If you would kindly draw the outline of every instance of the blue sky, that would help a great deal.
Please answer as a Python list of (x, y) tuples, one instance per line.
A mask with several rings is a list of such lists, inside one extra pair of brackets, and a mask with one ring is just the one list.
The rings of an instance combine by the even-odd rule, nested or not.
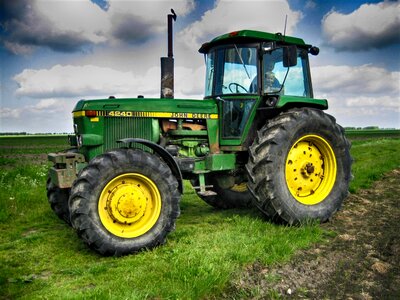
[(175, 98), (202, 98), (204, 87), (204, 59), (197, 51), (201, 44), (220, 34), (240, 29), (251, 29), (282, 33), (286, 14), (288, 18), (287, 34), (303, 38), (306, 42), (321, 47), (320, 55), (310, 58), (315, 97), (328, 98), (330, 107), (328, 112), (336, 117), (342, 126), (366, 126), (373, 125), (389, 128), (400, 128), (400, 1), (325, 1), (311, 0), (239, 1), (229, 0), (186, 1), (56, 0), (0, 0), (0, 66), (1, 70), (0, 119), (0, 132), (72, 132), (71, 110), (78, 99), (104, 98), (113, 95), (120, 97), (135, 97), (140, 94), (149, 97), (159, 97), (159, 56), (166, 56), (166, 16), (173, 7), (178, 16), (175, 26)]

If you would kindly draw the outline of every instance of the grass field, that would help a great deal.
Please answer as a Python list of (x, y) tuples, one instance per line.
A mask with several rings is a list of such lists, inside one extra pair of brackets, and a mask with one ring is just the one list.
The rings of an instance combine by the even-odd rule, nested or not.
[[(211, 298), (220, 296), (231, 280), (240, 278), (241, 272), (246, 266), (255, 262), (270, 265), (289, 260), (296, 250), (307, 247), (333, 233), (323, 231), (317, 224), (310, 224), (299, 227), (291, 227), (269, 223), (254, 209), (243, 210), (217, 211), (205, 204), (194, 194), (189, 185), (185, 183), (185, 191), (181, 203), (182, 214), (177, 223), (177, 230), (169, 235), (166, 245), (151, 251), (119, 258), (101, 257), (86, 247), (78, 238), (74, 231), (55, 216), (47, 203), (45, 185), (47, 170), (46, 153), (66, 148), (66, 137), (24, 137), (10, 138), (0, 137), (0, 144), (0, 243), (0, 299), (16, 298), (29, 299), (48, 298), (52, 299), (97, 298), (134, 299), (159, 298), (182, 299)], [(367, 136), (353, 140), (352, 154), (354, 158), (353, 171), (355, 178), (351, 185), (351, 192), (367, 187), (389, 170), (400, 167), (400, 138), (371, 138)]]
[(385, 130), (379, 129), (364, 129), (362, 130), (346, 130), (346, 135), (349, 139), (354, 140), (363, 139), (370, 138), (368, 139), (375, 138), (373, 139), (386, 138), (400, 138), (400, 130), (398, 129), (389, 129)]

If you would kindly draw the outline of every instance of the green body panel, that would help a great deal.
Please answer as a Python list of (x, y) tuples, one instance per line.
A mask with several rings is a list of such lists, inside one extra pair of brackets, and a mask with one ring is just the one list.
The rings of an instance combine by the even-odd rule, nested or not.
[[(240, 146), (245, 139), (253, 123), (257, 108), (262, 97), (245, 95), (241, 96), (236, 95), (223, 97), (225, 101), (236, 100), (254, 100), (254, 104), (251, 110), (241, 135), (233, 138), (229, 138), (221, 136), (222, 120), (219, 116), (219, 111), (223, 110), (221, 101), (218, 106), (216, 100), (156, 99), (107, 99), (101, 100), (79, 101), (74, 110), (75, 115), (74, 119), (78, 132), (86, 132), (81, 135), (83, 152), (88, 160), (110, 149), (119, 147), (117, 140), (133, 137), (146, 139), (158, 144), (160, 136), (159, 119), (206, 119), (207, 130), (172, 130), (168, 133), (177, 139), (181, 138), (192, 140), (202, 137), (208, 140), (210, 153), (220, 153), (219, 146)], [(323, 109), (327, 109), (327, 101), (323, 99), (318, 99), (290, 96), (280, 96), (276, 107), (281, 108), (289, 104), (298, 103), (317, 106)], [(205, 154), (200, 150), (196, 150), (195, 146), (186, 143), (187, 150), (183, 149), (179, 152), (186, 156), (192, 157), (199, 153)], [(98, 114), (92, 117), (82, 116), (81, 111), (94, 111)], [(138, 148), (146, 149), (145, 145)]]
[(250, 30), (241, 30), (236, 32), (224, 34), (217, 37), (212, 40), (211, 43), (214, 43), (222, 41), (226, 42), (232, 39), (235, 39), (239, 37), (243, 37), (248, 38), (255, 39), (259, 41), (279, 41), (284, 42), (289, 44), (293, 44), (301, 46), (306, 45), (304, 40), (296, 37), (288, 36), (284, 36), (280, 34), (276, 34), (258, 31)]
[(206, 53), (211, 47), (222, 44), (233, 43), (237, 43), (238, 41), (249, 42), (253, 41), (262, 42), (282, 42), (288, 44), (292, 44), (301, 47), (310, 47), (302, 39), (290, 36), (284, 36), (281, 34), (276, 34), (258, 31), (250, 30), (241, 30), (221, 35), (213, 39), (211, 42), (203, 44), (199, 51), (201, 53)]
[(82, 134), (83, 146), (98, 146), (103, 144), (103, 137), (102, 135), (94, 134)]
[(195, 162), (195, 167), (193, 172), (196, 174), (203, 173), (204, 173), (207, 168), (206, 167), (206, 161), (204, 160), (199, 160)]
[(300, 104), (303, 106), (315, 106), (321, 109), (328, 109), (328, 103), (326, 99), (320, 99), (310, 98), (295, 96), (286, 96), (286, 95), (280, 97), (276, 105), (276, 108), (282, 108), (287, 105), (297, 103), (295, 104)]
[[(73, 111), (74, 115), (74, 123), (78, 134), (81, 133), (82, 151), (88, 160), (110, 149), (119, 147), (117, 141), (124, 138), (142, 138), (158, 144), (160, 137), (160, 119), (203, 119), (218, 118), (218, 110), (215, 101), (211, 100), (163, 99), (154, 99), (138, 98), (136, 99), (103, 99), (86, 101), (82, 100), (78, 102)], [(204, 136), (207, 140), (207, 131), (172, 130), (170, 134), (176, 136), (191, 137)], [(146, 149), (145, 146), (138, 145), (138, 148)], [(194, 148), (187, 153), (194, 154)], [(85, 115), (89, 110), (91, 114), (89, 116)]]
[[(112, 99), (84, 100), (80, 100), (76, 105), (73, 112), (84, 110), (128, 111), (160, 112), (170, 112), (183, 113), (187, 112), (204, 113), (218, 113), (215, 101), (211, 100), (202, 100), (202, 101), (190, 99), (170, 99), (148, 98), (122, 98), (120, 99)], [(185, 115), (180, 116), (185, 119)], [(176, 118), (180, 118), (178, 116), (174, 116)]]
[(206, 157), (206, 169), (213, 171), (233, 170), (235, 167), (236, 158), (235, 154), (231, 153), (232, 154), (218, 154), (210, 155)]

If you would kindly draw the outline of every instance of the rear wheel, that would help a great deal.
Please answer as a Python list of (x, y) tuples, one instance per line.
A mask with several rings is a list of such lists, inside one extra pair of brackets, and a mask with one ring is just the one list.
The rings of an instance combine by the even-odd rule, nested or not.
[(152, 248), (165, 242), (167, 234), (175, 228), (175, 222), (180, 213), (179, 206), (180, 194), (178, 190), (178, 182), (167, 165), (157, 157), (141, 150), (125, 149), (119, 149), (100, 155), (91, 161), (80, 173), (71, 190), (71, 195), (69, 205), (71, 213), (71, 222), (85, 242), (93, 249), (104, 255), (123, 255), (146, 249)]
[(307, 219), (317, 219), (323, 222), (332, 216), (341, 206), (343, 201), (348, 194), (348, 188), (351, 177), (351, 169), (350, 144), (345, 137), (343, 128), (336, 124), (335, 119), (320, 110), (307, 108), (289, 110), (281, 114), (262, 128), (250, 149), (250, 158), (247, 168), (250, 180), (249, 188), (255, 197), (255, 205), (269, 217), (283, 220), (291, 224), (300, 222)]

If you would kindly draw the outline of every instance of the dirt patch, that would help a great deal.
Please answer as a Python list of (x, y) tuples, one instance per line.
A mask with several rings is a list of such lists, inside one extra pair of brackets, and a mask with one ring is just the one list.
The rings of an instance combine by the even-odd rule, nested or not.
[(371, 189), (363, 190), (347, 199), (342, 210), (334, 216), (330, 222), (321, 225), (327, 232), (327, 241), (316, 245), (310, 249), (297, 253), (290, 263), (272, 267), (266, 267), (259, 263), (249, 266), (238, 281), (231, 283), (229, 295), (225, 294), (226, 298), (232, 298), (232, 295), (244, 295), (248, 298), (257, 299), (283, 298), (332, 299), (400, 299), (400, 170), (394, 170), (375, 183)]

